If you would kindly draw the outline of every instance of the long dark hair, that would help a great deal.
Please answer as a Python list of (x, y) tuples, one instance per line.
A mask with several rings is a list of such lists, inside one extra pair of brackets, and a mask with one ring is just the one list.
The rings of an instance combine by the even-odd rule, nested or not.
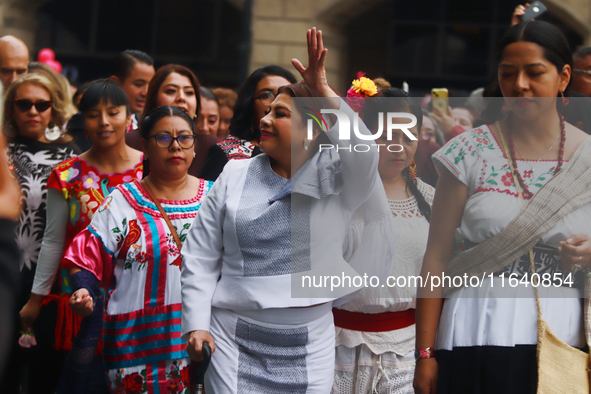
[[(422, 111), (419, 102), (413, 98), (409, 97), (407, 93), (399, 89), (390, 87), (384, 89), (379, 92), (376, 98), (371, 98), (367, 100), (363, 112), (364, 121), (369, 130), (376, 130), (380, 112), (391, 112), (395, 111), (408, 112), (414, 115), (417, 120), (417, 128), (419, 132), (422, 126)], [(408, 188), (414, 195), (418, 205), (419, 209), (425, 218), (430, 222), (431, 207), (425, 199), (410, 175), (410, 170), (408, 166), (402, 172)], [(391, 98), (397, 98), (393, 101)]]
[(254, 96), (257, 84), (266, 76), (277, 76), (285, 78), (289, 83), (293, 84), (297, 82), (295, 76), (289, 71), (282, 67), (275, 65), (270, 65), (258, 69), (253, 72), (239, 89), (238, 94), (234, 108), (234, 115), (231, 123), (229, 127), (231, 135), (249, 141), (260, 138), (260, 134), (259, 125), (253, 121), (254, 111)]
[[(496, 64), (498, 65), (502, 59), (503, 52), (508, 45), (522, 41), (535, 43), (544, 49), (544, 58), (555, 66), (558, 72), (561, 73), (565, 65), (570, 65), (572, 70), (573, 62), (568, 41), (559, 28), (545, 21), (530, 21), (520, 23), (509, 28), (499, 43), (496, 54)], [(482, 117), (491, 123), (495, 123), (503, 105), (503, 100), (497, 99), (492, 99), (482, 113)], [(503, 97), (497, 80), (497, 86), (492, 97)], [(563, 94), (568, 97), (570, 82)], [(562, 112), (562, 109), (557, 100), (557, 109)]]

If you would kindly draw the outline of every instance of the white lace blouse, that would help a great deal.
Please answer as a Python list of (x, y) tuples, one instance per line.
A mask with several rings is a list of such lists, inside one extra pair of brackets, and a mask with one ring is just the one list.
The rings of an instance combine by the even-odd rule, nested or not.
[[(420, 211), (416, 198), (413, 196), (404, 200), (388, 200), (395, 224), (396, 245), (395, 254), (390, 268), (389, 275), (396, 278), (402, 276), (407, 277), (411, 275), (419, 276), (428, 238), (429, 223)], [(414, 349), (415, 325), (403, 329), (386, 332), (362, 332), (336, 327), (336, 346), (343, 345), (351, 348), (365, 343), (375, 354), (381, 354), (385, 352), (393, 352), (402, 356)], [(369, 298), (361, 295), (338, 308), (349, 311), (371, 314), (402, 311), (415, 307), (416, 301), (416, 288), (406, 288), (404, 292), (399, 288), (385, 287), (378, 298), (374, 293)], [(418, 187), (427, 202), (432, 205), (435, 189), (418, 179)], [(362, 223), (353, 221), (350, 228), (350, 236), (354, 237)]]

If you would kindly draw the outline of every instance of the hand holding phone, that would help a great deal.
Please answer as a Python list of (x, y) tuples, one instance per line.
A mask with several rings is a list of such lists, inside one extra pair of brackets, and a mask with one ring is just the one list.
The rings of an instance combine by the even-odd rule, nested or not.
[(448, 92), (447, 88), (433, 88), (431, 92), (433, 105), (441, 109), (444, 114), (446, 113), (449, 105), (448, 98)]
[(547, 11), (547, 9), (545, 5), (540, 1), (534, 1), (530, 6), (526, 8), (524, 13), (522, 17), (522, 21), (525, 22), (533, 20), (539, 17)]

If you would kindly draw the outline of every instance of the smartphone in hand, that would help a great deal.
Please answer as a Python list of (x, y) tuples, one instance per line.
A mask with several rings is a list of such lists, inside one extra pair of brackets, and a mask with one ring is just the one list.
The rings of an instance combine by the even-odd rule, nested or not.
[(447, 88), (433, 88), (431, 91), (432, 101), (433, 105), (439, 107), (442, 111), (443, 113), (447, 113), (448, 105), (449, 107), (448, 96), (448, 92)]
[(522, 17), (522, 21), (526, 22), (537, 18), (546, 12), (547, 10), (546, 6), (540, 1), (536, 1), (532, 3), (531, 2), (530, 6), (526, 9), (524, 14)]

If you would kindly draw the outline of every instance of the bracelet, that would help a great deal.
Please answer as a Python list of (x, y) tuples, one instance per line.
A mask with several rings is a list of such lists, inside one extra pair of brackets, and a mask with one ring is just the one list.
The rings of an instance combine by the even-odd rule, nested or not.
[(428, 348), (420, 349), (415, 351), (415, 360), (417, 361), (420, 359), (424, 359), (433, 358), (435, 355), (435, 350), (430, 347), (426, 347)]

